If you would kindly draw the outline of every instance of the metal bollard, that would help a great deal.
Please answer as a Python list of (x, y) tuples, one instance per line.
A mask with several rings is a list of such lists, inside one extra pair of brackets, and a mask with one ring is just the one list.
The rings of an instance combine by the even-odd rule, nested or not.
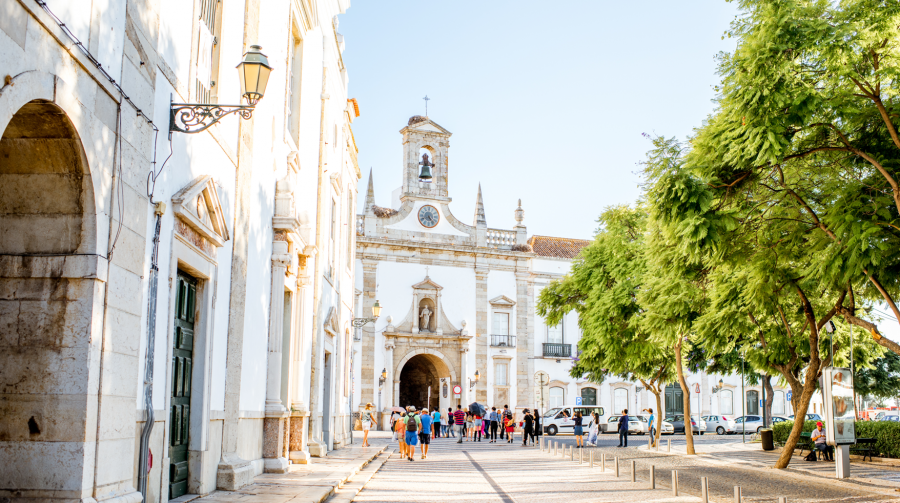
[(554, 443), (554, 450), (553, 454), (554, 456), (558, 455), (558, 441), (557, 441), (555, 442)]
[(655, 465), (651, 465), (650, 468), (650, 487), (651, 489), (655, 489), (656, 484), (655, 477)]
[(583, 449), (579, 449), (580, 455), (580, 457), (579, 464), (583, 464), (584, 460), (584, 449), (582, 448)]
[(672, 473), (672, 492), (673, 496), (678, 496), (678, 483), (677, 470), (673, 470)]
[(671, 439), (667, 439), (667, 452), (671, 452)]
[(592, 469), (594, 466), (594, 452), (592, 449), (589, 453), (589, 467)]
[(569, 450), (569, 453), (570, 461), (574, 461), (574, 456), (575, 446), (571, 446)]
[(787, 501), (786, 497), (778, 497), (778, 503), (787, 503)]
[(636, 462), (635, 460), (631, 460), (631, 480), (633, 483), (636, 482)]
[(656, 452), (659, 452), (660, 444), (660, 443), (658, 440), (655, 445)]
[(701, 499), (702, 503), (709, 503), (708, 486), (708, 477), (701, 477)]
[(601, 471), (605, 473), (606, 455), (605, 453), (601, 453)]
[(742, 503), (742, 490), (740, 486), (734, 486), (734, 503)]
[(619, 463), (619, 458), (617, 457), (615, 457), (615, 476), (618, 478), (620, 476)]

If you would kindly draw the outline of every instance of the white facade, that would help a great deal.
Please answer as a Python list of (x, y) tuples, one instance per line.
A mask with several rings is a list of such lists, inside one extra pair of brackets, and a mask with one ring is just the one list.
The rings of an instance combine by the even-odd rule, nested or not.
[[(59, 21), (34, 0), (0, 3), (0, 58), (5, 76), (0, 92), (0, 288), (0, 393), (0, 498), (140, 502), (145, 485), (147, 502), (242, 487), (263, 471), (282, 472), (350, 442), (350, 354), (354, 275), (354, 212), (359, 173), (351, 124), (360, 113), (356, 101), (348, 98), (348, 74), (340, 56), (345, 44), (336, 18), (350, 6), (347, 0), (253, 1), (209, 0), (88, 3), (60, 0), (46, 2)], [(261, 45), (273, 70), (264, 96), (246, 120), (233, 113), (200, 133), (169, 133), (170, 103), (242, 104), (235, 66), (252, 45)], [(147, 477), (139, 478), (143, 432), (153, 460)], [(62, 22), (83, 44), (83, 54), (58, 23)], [(154, 259), (159, 272), (156, 285), (151, 282)], [(151, 383), (150, 408), (143, 400)]]

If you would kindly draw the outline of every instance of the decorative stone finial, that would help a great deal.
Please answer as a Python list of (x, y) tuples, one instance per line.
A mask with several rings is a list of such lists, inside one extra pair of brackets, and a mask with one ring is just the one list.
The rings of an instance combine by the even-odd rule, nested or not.
[(374, 194), (373, 175), (373, 171), (371, 167), (370, 169), (367, 192), (365, 201), (364, 212), (366, 214), (370, 214), (374, 212), (375, 205)]
[(478, 190), (474, 225), (477, 227), (486, 227), (486, 219), (484, 207), (483, 202), (481, 186), (479, 182)]
[(515, 211), (515, 219), (517, 223), (517, 224), (521, 225), (523, 221), (524, 217), (524, 211), (522, 207), (522, 203), (520, 198), (518, 201), (518, 206), (516, 210)]

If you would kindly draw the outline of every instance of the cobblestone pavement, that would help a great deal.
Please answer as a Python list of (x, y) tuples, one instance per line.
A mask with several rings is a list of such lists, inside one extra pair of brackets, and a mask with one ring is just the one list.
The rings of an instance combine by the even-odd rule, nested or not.
[[(634, 448), (620, 449), (615, 447), (617, 440), (613, 435), (601, 436), (599, 447), (585, 448), (585, 464), (579, 465), (576, 449), (576, 461), (542, 452), (533, 447), (522, 447), (521, 442), (489, 444), (485, 441), (457, 444), (455, 439), (438, 439), (433, 441), (428, 459), (422, 460), (418, 454), (414, 462), (402, 460), (395, 453), (357, 496), (355, 501), (371, 503), (414, 500), (468, 502), (639, 502), (700, 502), (700, 476), (709, 477), (710, 502), (732, 502), (735, 485), (742, 486), (745, 502), (776, 502), (779, 496), (785, 496), (788, 502), (825, 502), (830, 503), (896, 501), (896, 493), (790, 471), (780, 471), (707, 456), (691, 457), (653, 453)], [(671, 491), (671, 472), (678, 470), (681, 496), (673, 497)], [(649, 469), (651, 464), (656, 468), (657, 490), (649, 490)], [(599, 469), (600, 454), (606, 454), (609, 460), (605, 474)], [(615, 477), (612, 466), (615, 455), (620, 459), (620, 478)], [(551, 439), (566, 444), (573, 444), (573, 437), (558, 436)], [(588, 455), (593, 450), (598, 467), (588, 468)], [(632, 459), (636, 464), (637, 483), (632, 483), (630, 469)], [(646, 444), (646, 437), (631, 437), (634, 445)]]

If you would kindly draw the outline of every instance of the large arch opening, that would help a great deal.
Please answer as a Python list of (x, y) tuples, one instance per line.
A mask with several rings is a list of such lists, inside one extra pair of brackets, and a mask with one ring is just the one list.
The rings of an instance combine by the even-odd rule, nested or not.
[(441, 378), (450, 378), (450, 371), (445, 362), (433, 355), (427, 354), (420, 354), (414, 356), (407, 361), (400, 372), (398, 402), (400, 406), (405, 407), (412, 405), (419, 409), (426, 407), (430, 410), (441, 406)]
[[(90, 173), (80, 138), (65, 112), (49, 100), (34, 100), (21, 107), (11, 119), (0, 138), (0, 292), (0, 368), (0, 466), (16, 467), (14, 479), (0, 478), (0, 490), (18, 490), (26, 497), (42, 497), (46, 494), (82, 494), (82, 482), (93, 477), (93, 440), (96, 435), (96, 376), (91, 364), (92, 342), (101, 338), (97, 298), (102, 296), (102, 282), (91, 271), (97, 268), (95, 205)], [(68, 476), (47, 476), (48, 472), (64, 473)]]

